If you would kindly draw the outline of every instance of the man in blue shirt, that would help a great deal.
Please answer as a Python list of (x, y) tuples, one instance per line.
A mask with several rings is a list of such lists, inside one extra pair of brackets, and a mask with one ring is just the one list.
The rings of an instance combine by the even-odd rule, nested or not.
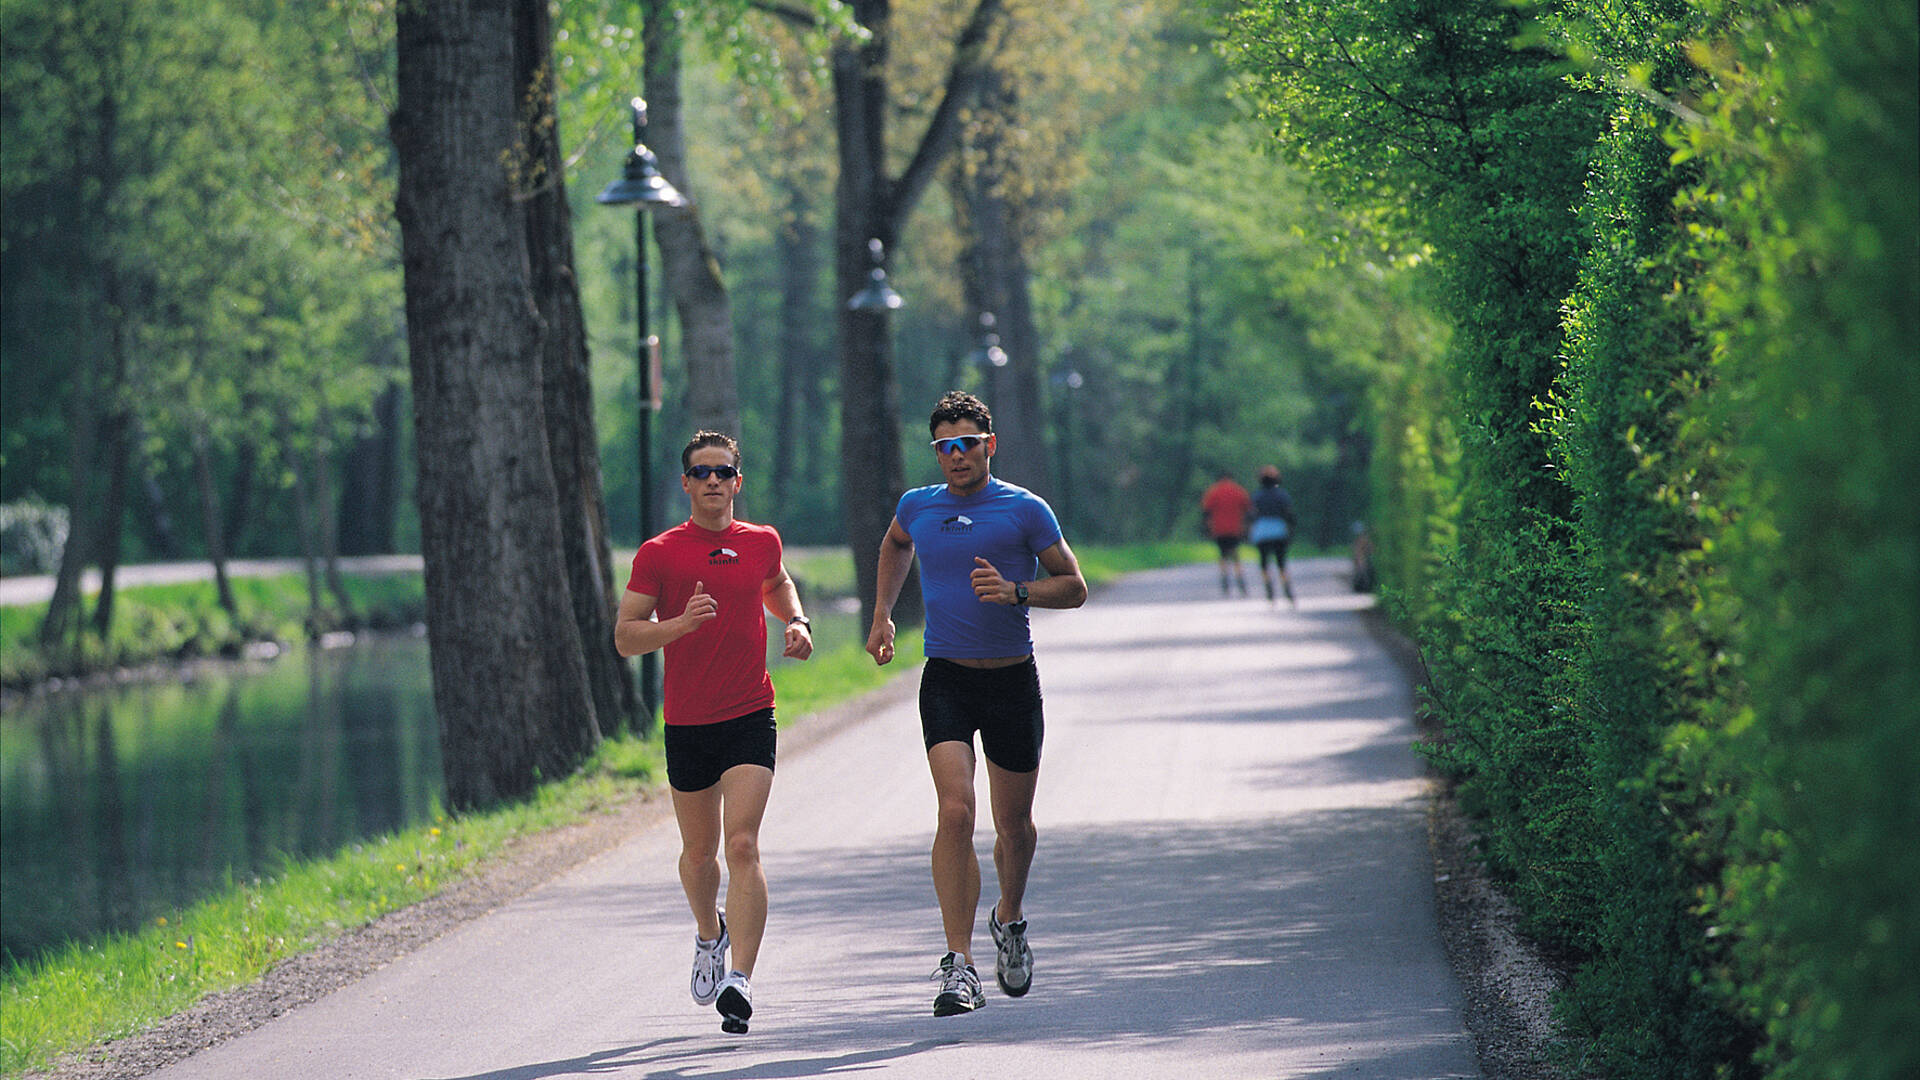
[(946, 482), (906, 492), (880, 546), (875, 615), (866, 649), (881, 666), (893, 660), (895, 627), (890, 615), (917, 551), (921, 562), (926, 657), (919, 697), (924, 739), (939, 806), (931, 865), (948, 948), (933, 976), (942, 984), (933, 1004), (936, 1017), (969, 1013), (985, 1002), (970, 952), (982, 878), (974, 849), (975, 731), (986, 759), (995, 832), (994, 859), (1001, 894), (990, 916), (999, 985), (1010, 996), (1023, 996), (1030, 987), (1033, 964), (1022, 901), (1038, 837), (1032, 818), (1043, 730), (1041, 694), (1028, 623), (1028, 607), (1076, 608), (1086, 601), (1086, 582), (1047, 502), (1027, 490), (992, 477), (988, 466), (996, 448), (990, 411), (974, 395), (950, 390), (933, 410), (928, 428)]

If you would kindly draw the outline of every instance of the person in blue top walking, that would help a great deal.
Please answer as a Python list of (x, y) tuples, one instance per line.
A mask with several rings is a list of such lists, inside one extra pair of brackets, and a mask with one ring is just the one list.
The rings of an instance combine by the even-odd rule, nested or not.
[(1252, 496), (1253, 520), (1248, 536), (1259, 552), (1261, 574), (1267, 598), (1271, 604), (1275, 599), (1273, 578), (1268, 564), (1275, 564), (1284, 594), (1294, 608), (1298, 607), (1286, 563), (1287, 552), (1296, 522), (1295, 510), (1290, 495), (1282, 485), (1279, 469), (1274, 465), (1265, 465), (1259, 471), (1259, 490)]
[(1029, 607), (1070, 609), (1085, 603), (1087, 586), (1050, 506), (1036, 494), (991, 476), (990, 463), (996, 448), (990, 411), (972, 394), (950, 390), (932, 411), (928, 429), (946, 482), (905, 492), (880, 546), (875, 609), (867, 650), (881, 666), (893, 660), (895, 627), (890, 615), (917, 552), (926, 617), (924, 665), (919, 695), (924, 740), (939, 807), (930, 863), (948, 947), (932, 977), (941, 983), (933, 1004), (935, 1017), (969, 1013), (985, 1004), (971, 949), (981, 887), (980, 865), (974, 850), (976, 731), (986, 762), (995, 832), (994, 859), (1000, 894), (989, 918), (999, 985), (1008, 996), (1022, 997), (1031, 987), (1033, 963), (1022, 902), (1038, 838), (1032, 816), (1043, 732), (1042, 698), (1028, 622)]

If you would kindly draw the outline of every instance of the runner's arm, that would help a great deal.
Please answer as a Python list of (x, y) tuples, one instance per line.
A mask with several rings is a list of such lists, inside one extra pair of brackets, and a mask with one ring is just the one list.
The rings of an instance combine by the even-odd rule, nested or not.
[(1076, 558), (1063, 536), (1059, 541), (1039, 553), (1038, 560), (1050, 576), (1029, 583), (1029, 606), (1059, 609), (1079, 608), (1087, 598), (1088, 590)]
[(697, 584), (685, 610), (679, 617), (657, 621), (652, 618), (657, 602), (656, 597), (629, 590), (623, 592), (614, 630), (616, 649), (622, 656), (630, 657), (652, 652), (691, 632), (717, 615), (717, 605), (701, 584)]
[(867, 649), (879, 665), (884, 665), (893, 659), (895, 627), (891, 617), (891, 611), (899, 596), (914, 557), (914, 542), (896, 518), (892, 519), (880, 545), (876, 582), (875, 606)]
[(784, 624), (783, 639), (783, 656), (805, 660), (813, 652), (810, 624), (793, 621), (804, 617), (796, 585), (782, 563), (773, 575), (762, 583), (762, 599), (766, 610)]

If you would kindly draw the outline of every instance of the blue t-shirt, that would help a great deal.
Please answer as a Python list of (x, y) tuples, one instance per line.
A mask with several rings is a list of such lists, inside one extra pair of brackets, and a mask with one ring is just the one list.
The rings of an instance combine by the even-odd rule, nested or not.
[(899, 501), (895, 516), (913, 541), (920, 562), (922, 594), (926, 611), (925, 656), (947, 658), (980, 658), (1022, 656), (1032, 653), (1027, 607), (980, 602), (970, 584), (976, 556), (984, 558), (1011, 582), (1030, 582), (1040, 575), (1037, 555), (1063, 538), (1054, 512), (1042, 498), (1025, 489), (991, 477), (982, 489), (968, 496), (955, 496), (945, 483), (908, 490)]

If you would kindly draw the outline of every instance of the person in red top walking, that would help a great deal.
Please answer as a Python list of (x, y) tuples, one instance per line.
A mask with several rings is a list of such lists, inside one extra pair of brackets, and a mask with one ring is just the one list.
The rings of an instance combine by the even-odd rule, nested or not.
[[(691, 499), (690, 519), (641, 545), (613, 629), (617, 648), (624, 657), (664, 649), (664, 740), (672, 802), (682, 838), (679, 874), (697, 925), (691, 991), (696, 1004), (717, 1006), (727, 1032), (744, 1033), (753, 1010), (750, 980), (764, 933), (768, 895), (757, 838), (771, 789), (775, 756), (774, 688), (766, 667), (767, 627), (763, 609), (784, 623), (784, 656), (805, 660), (812, 652), (811, 632), (794, 583), (783, 565), (781, 538), (774, 528), (735, 520), (732, 507), (743, 482), (738, 444), (725, 434), (701, 430), (682, 449), (683, 489)], [(719, 908), (722, 840), (727, 868), (727, 913)]]
[(1201, 506), (1208, 530), (1219, 549), (1221, 591), (1223, 595), (1229, 595), (1229, 569), (1242, 597), (1248, 594), (1247, 582), (1239, 555), (1239, 548), (1246, 535), (1247, 521), (1254, 505), (1247, 491), (1233, 480), (1230, 472), (1223, 470), (1202, 497)]

